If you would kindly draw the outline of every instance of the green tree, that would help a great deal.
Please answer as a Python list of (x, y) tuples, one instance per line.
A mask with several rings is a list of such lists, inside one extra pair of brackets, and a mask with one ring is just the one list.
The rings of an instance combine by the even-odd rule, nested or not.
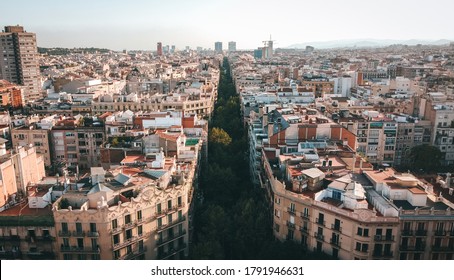
[(437, 171), (441, 165), (441, 161), (443, 157), (443, 153), (436, 147), (428, 144), (419, 145), (414, 147), (410, 150), (409, 156), (410, 162), (410, 167), (413, 171), (418, 172), (422, 171), (425, 172), (430, 172)]

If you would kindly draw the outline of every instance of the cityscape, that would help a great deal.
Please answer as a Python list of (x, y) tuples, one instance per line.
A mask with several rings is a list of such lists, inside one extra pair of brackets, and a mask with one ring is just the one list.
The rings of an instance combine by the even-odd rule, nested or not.
[(283, 43), (279, 33), (265, 34), (251, 46), (233, 37), (193, 46), (154, 38), (147, 48), (113, 49), (109, 45), (67, 46), (41, 41), (34, 27), (6, 21), (0, 34), (0, 259), (13, 260), (312, 260), (452, 260), (454, 255), (454, 42), (448, 33), (445, 38), (371, 40), (355, 39), (327, 41), (316, 38), (305, 40), (312, 43)]

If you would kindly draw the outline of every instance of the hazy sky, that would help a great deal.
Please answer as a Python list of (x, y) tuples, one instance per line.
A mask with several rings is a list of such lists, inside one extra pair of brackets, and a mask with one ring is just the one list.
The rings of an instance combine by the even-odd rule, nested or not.
[(277, 47), (285, 47), (295, 43), (349, 39), (373, 38), (378, 39), (454, 39), (454, 0), (448, 0), (382, 0), (378, 1), (360, 0), (283, 0), (269, 1), (229, 0), (225, 1), (209, 0), (90, 0), (67, 1), (63, 0), (0, 0), (0, 26), (20, 24), (24, 26), (27, 31), (37, 33), (38, 46), (47, 47), (104, 47), (116, 50), (131, 49), (155, 50), (157, 41), (161, 41), (165, 45), (176, 45), (177, 49), (200, 46), (214, 49), (214, 41), (222, 41), (226, 49), (228, 41), (237, 41), (237, 49), (250, 49), (258, 47), (271, 35)]

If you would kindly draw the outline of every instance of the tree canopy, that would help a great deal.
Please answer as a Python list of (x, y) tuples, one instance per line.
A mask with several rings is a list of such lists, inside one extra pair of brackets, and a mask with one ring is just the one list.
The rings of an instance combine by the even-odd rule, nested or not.
[(209, 141), (208, 162), (202, 162), (199, 188), (195, 208), (194, 219), (194, 232), (190, 258), (195, 259), (326, 259), (327, 255), (315, 255), (307, 251), (303, 246), (290, 242), (283, 243), (276, 241), (273, 235), (272, 214), (262, 189), (255, 188), (250, 181), (248, 161), (248, 143), (247, 132), (244, 128), (240, 112), (239, 98), (231, 81), (229, 65), (225, 58), (221, 73), (218, 97), (213, 118), (210, 121)]
[(413, 171), (418, 172), (433, 172), (438, 170), (441, 165), (441, 161), (443, 157), (443, 153), (436, 147), (428, 144), (419, 145), (414, 147), (410, 150), (409, 156), (410, 162), (410, 167)]

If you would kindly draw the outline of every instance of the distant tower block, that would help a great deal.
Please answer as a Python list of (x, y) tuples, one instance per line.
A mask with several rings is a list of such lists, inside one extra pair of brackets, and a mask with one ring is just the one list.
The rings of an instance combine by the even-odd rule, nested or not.
[(228, 43), (228, 50), (229, 52), (233, 52), (236, 51), (236, 42), (232, 41)]
[(163, 54), (162, 44), (163, 43), (159, 42), (157, 44), (157, 54), (158, 56), (162, 56)]
[(222, 42), (215, 42), (215, 50), (217, 53), (221, 53), (222, 51)]

